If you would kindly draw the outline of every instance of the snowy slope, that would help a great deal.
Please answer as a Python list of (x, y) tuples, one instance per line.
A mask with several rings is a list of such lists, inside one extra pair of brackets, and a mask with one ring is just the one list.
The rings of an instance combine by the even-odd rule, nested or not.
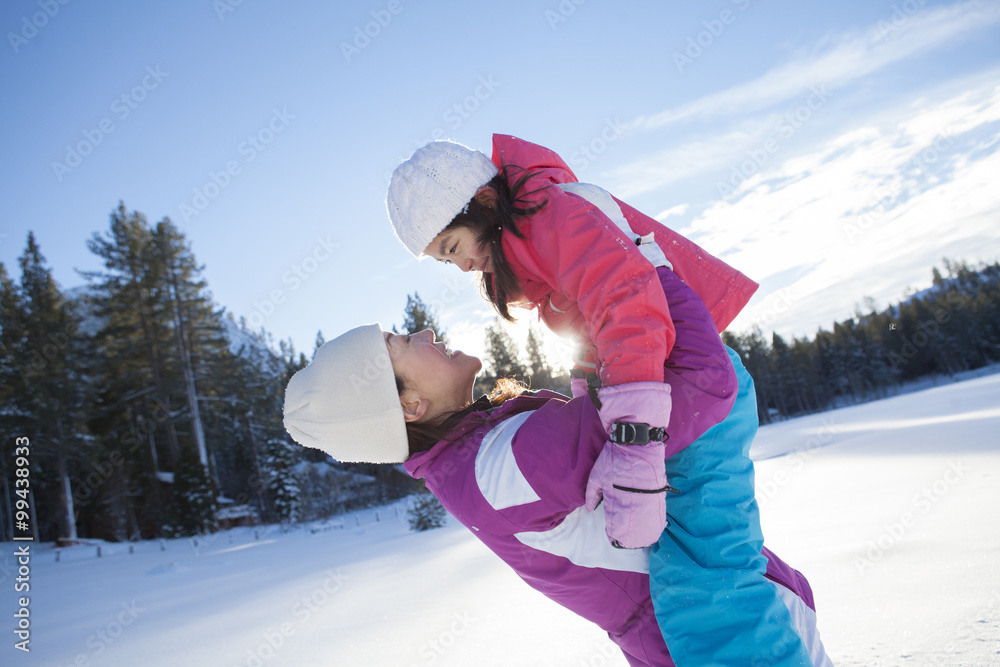
[[(459, 525), (415, 535), (393, 508), (347, 516), (315, 533), (305, 526), (283, 534), (278, 528), (236, 529), (195, 543), (185, 540), (139, 543), (133, 555), (125, 545), (104, 545), (101, 559), (93, 546), (61, 550), (59, 563), (51, 545), (36, 545), (31, 563), (32, 653), (16, 652), (12, 632), (5, 628), (0, 665), (63, 666), (361, 666), (395, 667), (512, 665), (570, 667), (626, 664), (599, 631), (528, 588)], [(769, 546), (809, 576), (815, 590), (823, 639), (836, 665), (1000, 665), (1000, 378), (994, 375), (765, 427), (755, 444), (758, 492)], [(9, 629), (16, 606), (14, 545), (0, 544), (1, 611)]]
[[(1000, 375), (993, 375), (762, 428), (753, 452), (757, 465), (757, 488), (768, 546), (808, 575), (814, 586), (824, 640), (837, 665), (1000, 665)], [(780, 458), (759, 459), (791, 451)]]

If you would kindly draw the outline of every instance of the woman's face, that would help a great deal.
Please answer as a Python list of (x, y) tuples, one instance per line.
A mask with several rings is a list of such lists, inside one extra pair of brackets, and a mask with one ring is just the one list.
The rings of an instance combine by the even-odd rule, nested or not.
[(459, 410), (472, 400), (475, 378), (482, 365), (479, 359), (461, 352), (448, 350), (443, 342), (436, 342), (433, 331), (426, 330), (412, 335), (384, 333), (391, 363), (396, 374), (405, 378), (406, 389), (401, 396), (406, 421), (429, 421), (442, 414)]
[(465, 227), (458, 227), (451, 229), (446, 229), (439, 233), (424, 250), (424, 254), (440, 261), (455, 265), (464, 272), (473, 271), (492, 273), (493, 269), (491, 258), (487, 248), (480, 247), (476, 240), (476, 235), (469, 229)]

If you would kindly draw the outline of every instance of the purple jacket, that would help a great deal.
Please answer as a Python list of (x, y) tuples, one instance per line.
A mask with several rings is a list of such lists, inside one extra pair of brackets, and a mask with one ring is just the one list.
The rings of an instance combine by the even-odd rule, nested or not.
[[(532, 587), (605, 630), (616, 643), (633, 656), (644, 656), (646, 665), (673, 665), (655, 621), (650, 594), (648, 549), (622, 550), (611, 547), (606, 537), (603, 508), (588, 513), (584, 506), (587, 480), (607, 436), (594, 406), (587, 396), (570, 400), (558, 394), (544, 391), (509, 400), (494, 410), (481, 398), (482, 411), (473, 412), (460, 423), (452, 442), (438, 442), (432, 449), (411, 456), (403, 466), (414, 478), (422, 478), (447, 511), (468, 528)], [(765, 551), (772, 563), (768, 568), (769, 577), (784, 585), (813, 607), (806, 580)]]

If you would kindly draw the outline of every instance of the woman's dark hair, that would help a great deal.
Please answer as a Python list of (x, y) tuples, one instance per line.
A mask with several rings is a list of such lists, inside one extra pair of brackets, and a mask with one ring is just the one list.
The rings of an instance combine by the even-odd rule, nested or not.
[[(482, 409), (482, 405), (471, 403), (458, 411), (441, 416), (432, 422), (406, 422), (406, 428), (410, 455), (430, 449), (441, 440), (451, 441), (463, 435), (476, 426), (484, 422), (484, 420), (474, 420), (458, 431), (454, 428), (471, 413)], [(509, 378), (500, 378), (488, 398), (492, 407), (497, 407), (507, 400), (521, 395), (528, 388), (523, 384)], [(402, 376), (395, 373), (395, 380), (398, 392), (401, 397), (406, 388), (406, 379)]]
[[(487, 183), (497, 194), (495, 206), (488, 206), (474, 197), (465, 210), (457, 215), (445, 229), (450, 230), (461, 228), (469, 229), (474, 235), (478, 246), (489, 250), (494, 272), (481, 274), (480, 289), (501, 317), (510, 322), (515, 321), (508, 309), (508, 303), (520, 297), (520, 285), (504, 254), (501, 243), (502, 233), (507, 231), (522, 239), (526, 238), (517, 225), (517, 218), (533, 214), (545, 206), (545, 200), (532, 205), (527, 198), (549, 186), (526, 192), (524, 187), (532, 174), (521, 168), (509, 165), (501, 169), (499, 174)], [(511, 185), (511, 179), (516, 172), (524, 172), (517, 175), (517, 179)]]

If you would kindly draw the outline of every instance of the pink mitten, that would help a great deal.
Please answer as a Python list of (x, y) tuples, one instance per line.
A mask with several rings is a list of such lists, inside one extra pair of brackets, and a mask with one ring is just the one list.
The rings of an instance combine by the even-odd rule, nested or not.
[[(590, 475), (586, 491), (587, 509), (593, 511), (603, 500), (606, 522), (606, 532), (612, 545), (624, 548), (640, 548), (656, 543), (666, 524), (666, 492), (668, 488), (664, 464), (664, 443), (655, 440), (645, 444), (619, 444), (610, 441), (606, 443)], [(665, 427), (670, 413), (670, 386), (662, 383), (646, 382), (604, 387), (597, 391), (601, 402), (600, 416), (609, 433), (615, 422), (643, 423), (653, 427)]]
[(588, 510), (595, 510), (603, 498), (606, 523), (606, 533), (613, 546), (624, 548), (642, 548), (657, 542), (666, 524), (666, 476), (664, 468), (664, 446), (662, 442), (652, 442), (647, 445), (623, 445), (607, 442), (594, 467), (588, 481), (586, 496)]

